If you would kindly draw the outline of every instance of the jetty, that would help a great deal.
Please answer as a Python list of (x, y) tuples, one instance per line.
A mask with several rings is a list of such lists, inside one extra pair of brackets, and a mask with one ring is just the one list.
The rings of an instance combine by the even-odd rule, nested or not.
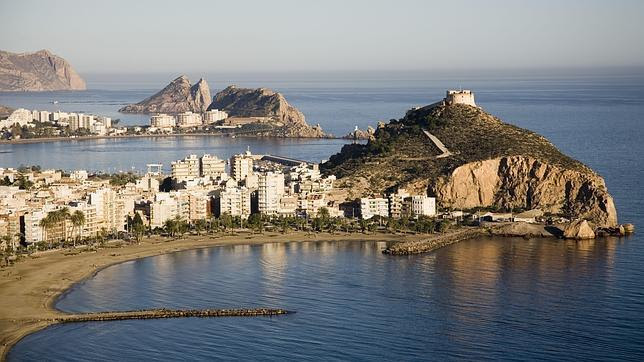
[(140, 319), (190, 318), (238, 317), (276, 316), (290, 314), (295, 312), (282, 309), (259, 308), (249, 309), (195, 309), (177, 310), (160, 308), (162, 309), (156, 309), (129, 311), (116, 311), (89, 313), (67, 314), (55, 317), (51, 321), (58, 323), (72, 323), (98, 321), (110, 321)]
[(468, 227), (443, 234), (440, 234), (430, 238), (418, 241), (401, 242), (390, 246), (383, 250), (382, 253), (392, 255), (405, 255), (425, 253), (433, 251), (437, 249), (457, 242), (476, 237), (489, 234), (489, 232), (483, 228), (475, 227)]

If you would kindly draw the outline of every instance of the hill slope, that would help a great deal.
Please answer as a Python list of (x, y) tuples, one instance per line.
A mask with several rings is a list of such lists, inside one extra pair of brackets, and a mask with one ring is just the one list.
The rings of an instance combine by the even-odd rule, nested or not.
[(494, 207), (505, 209), (526, 209), (539, 208), (546, 212), (589, 219), (600, 225), (616, 225), (617, 218), (613, 200), (608, 193), (603, 179), (583, 164), (563, 154), (545, 138), (533, 132), (507, 124), (478, 108), (461, 104), (447, 105), (440, 103), (409, 111), (402, 120), (395, 120), (377, 129), (374, 139), (363, 145), (347, 145), (322, 166), (324, 173), (332, 173), (339, 177), (339, 186), (348, 189), (350, 197), (381, 194), (402, 187), (414, 192), (434, 195), (441, 206), (455, 208)]
[(181, 75), (165, 87), (160, 91), (148, 98), (136, 104), (131, 104), (119, 109), (119, 112), (128, 113), (179, 113), (189, 111), (200, 113), (205, 111), (210, 101), (210, 90), (206, 81), (202, 78), (193, 86), (186, 75)]
[(42, 50), (32, 53), (13, 53), (4, 51), (0, 51), (0, 91), (44, 91), (67, 90), (85, 90), (86, 86), (85, 82), (74, 70), (66, 60), (53, 54), (46, 50)]

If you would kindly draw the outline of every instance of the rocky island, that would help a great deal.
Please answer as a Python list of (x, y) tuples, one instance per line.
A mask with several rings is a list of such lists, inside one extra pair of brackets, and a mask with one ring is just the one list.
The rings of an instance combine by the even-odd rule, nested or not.
[(5, 51), (0, 51), (0, 91), (47, 91), (70, 90), (85, 90), (86, 86), (85, 81), (80, 77), (66, 60), (53, 54), (47, 50), (42, 50), (32, 53), (13, 53)]
[(324, 133), (319, 125), (311, 126), (306, 123), (304, 115), (297, 109), (288, 103), (283, 95), (270, 89), (264, 88), (253, 89), (249, 88), (238, 88), (234, 86), (230, 86), (216, 94), (208, 109), (217, 109), (225, 111), (232, 117), (244, 118), (261, 123), (269, 123), (273, 128), (268, 135), (283, 137), (295, 137), (316, 138), (325, 137)]
[(563, 154), (545, 138), (533, 132), (506, 123), (475, 106), (473, 93), (468, 91), (448, 91), (447, 97), (441, 101), (430, 105), (409, 110), (403, 118), (380, 125), (369, 143), (345, 145), (341, 151), (321, 166), (324, 173), (338, 175), (338, 186), (344, 188), (350, 198), (389, 193), (399, 188), (434, 196), (441, 207), (456, 209), (490, 208), (502, 210), (539, 209), (546, 213), (587, 220), (596, 226), (613, 227), (617, 225), (617, 215), (613, 200), (606, 187), (603, 179), (586, 165)]
[(181, 75), (175, 79), (160, 91), (148, 98), (138, 103), (127, 105), (117, 111), (124, 113), (179, 113), (188, 111), (198, 113), (204, 112), (208, 107), (211, 98), (209, 86), (206, 81), (202, 78), (193, 86), (186, 75)]

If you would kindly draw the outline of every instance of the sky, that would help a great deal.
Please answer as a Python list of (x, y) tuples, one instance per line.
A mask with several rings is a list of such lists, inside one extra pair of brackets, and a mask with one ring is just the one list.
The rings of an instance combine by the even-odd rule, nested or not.
[(400, 0), (391, 1), (333, 0), (316, 1), (274, 0), (177, 1), (117, 0), (104, 1), (74, 0), (0, 0), (0, 49), (15, 52), (22, 52), (48, 49), (66, 59), (80, 72), (128, 73), (139, 72), (264, 72), (363, 70), (369, 71), (388, 70), (568, 68), (644, 66), (644, 0), (597, 1), (593, 0), (432, 1)]

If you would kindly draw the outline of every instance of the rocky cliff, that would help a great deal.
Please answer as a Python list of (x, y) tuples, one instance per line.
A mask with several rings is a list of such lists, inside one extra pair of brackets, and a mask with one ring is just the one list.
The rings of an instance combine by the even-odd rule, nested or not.
[(234, 86), (230, 86), (216, 94), (208, 109), (217, 109), (226, 111), (232, 117), (257, 117), (268, 118), (272, 120), (277, 127), (270, 135), (284, 137), (310, 137), (314, 138), (325, 137), (324, 133), (319, 125), (311, 126), (306, 123), (304, 115), (294, 107), (290, 105), (282, 94), (266, 88), (259, 88), (255, 89), (245, 88), (238, 88)]
[(409, 111), (401, 120), (393, 120), (376, 130), (374, 138), (364, 145), (348, 145), (321, 167), (324, 172), (336, 174), (339, 178), (338, 185), (347, 189), (350, 197), (382, 194), (403, 187), (413, 192), (434, 195), (442, 207), (470, 209), (480, 207), (490, 207), (508, 210), (538, 208), (545, 212), (576, 218), (585, 218), (601, 226), (615, 226), (617, 222), (615, 206), (602, 178), (583, 164), (563, 154), (551, 143), (536, 133), (507, 124), (478, 108), (461, 104), (448, 105), (441, 103)]
[(46, 50), (41, 50), (33, 53), (13, 53), (4, 51), (0, 51), (0, 91), (44, 91), (67, 90), (85, 90), (86, 86), (85, 81), (78, 75), (67, 61), (62, 58), (57, 56)]
[(210, 102), (210, 90), (206, 81), (202, 78), (194, 85), (191, 84), (187, 76), (183, 75), (174, 80), (159, 92), (144, 100), (135, 104), (131, 104), (119, 109), (119, 112), (128, 113), (179, 113), (189, 111), (200, 113), (206, 110)]

